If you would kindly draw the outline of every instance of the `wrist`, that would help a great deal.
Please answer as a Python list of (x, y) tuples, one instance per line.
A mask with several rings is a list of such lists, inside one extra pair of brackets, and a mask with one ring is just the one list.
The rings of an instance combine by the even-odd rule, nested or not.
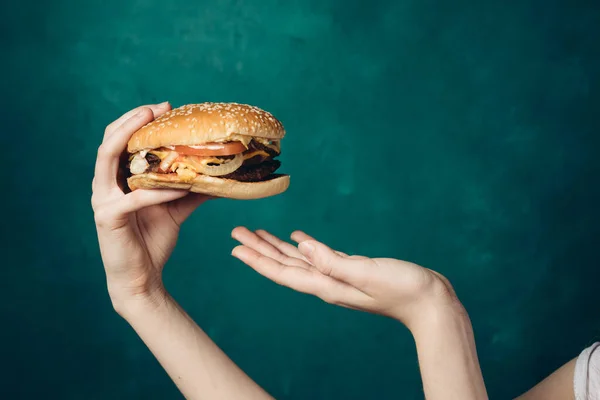
[(415, 300), (406, 316), (406, 321), (402, 321), (409, 329), (412, 332), (419, 330), (424, 325), (426, 326), (437, 322), (441, 317), (456, 318), (461, 318), (466, 315), (466, 311), (457, 296), (449, 280), (442, 275), (432, 270), (427, 270), (431, 272), (433, 278), (430, 283), (421, 293), (421, 296)]
[(108, 289), (109, 294), (113, 307), (118, 314), (127, 320), (132, 317), (143, 312), (152, 312), (164, 306), (168, 300), (169, 296), (163, 285), (157, 285), (145, 290), (133, 290), (109, 284)]
[(431, 273), (429, 283), (421, 288), (418, 295), (409, 303), (403, 304), (394, 312), (390, 316), (402, 323), (411, 331), (417, 330), (420, 326), (430, 324), (433, 318), (437, 318), (442, 315), (449, 315), (457, 317), (463, 315), (467, 315), (465, 311), (448, 279), (434, 271), (425, 269)]
[(470, 322), (469, 317), (463, 305), (455, 296), (447, 295), (429, 299), (429, 301), (423, 303), (417, 315), (408, 327), (415, 339), (418, 340), (425, 336), (431, 335), (432, 332), (438, 332), (443, 331), (451, 326), (470, 326)]
[(457, 298), (449, 301), (431, 304), (429, 308), (423, 310), (422, 318), (416, 321), (411, 330), (415, 342), (424, 389), (426, 398), (488, 399), (478, 359), (473, 329), (468, 314)]

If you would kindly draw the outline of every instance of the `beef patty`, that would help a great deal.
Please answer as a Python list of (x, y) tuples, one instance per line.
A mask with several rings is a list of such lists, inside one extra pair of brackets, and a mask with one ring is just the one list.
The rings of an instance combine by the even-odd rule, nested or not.
[(230, 179), (245, 182), (256, 182), (263, 181), (273, 173), (280, 167), (281, 163), (279, 160), (270, 159), (259, 164), (251, 165), (247, 165), (245, 164), (232, 173), (219, 177), (221, 178)]

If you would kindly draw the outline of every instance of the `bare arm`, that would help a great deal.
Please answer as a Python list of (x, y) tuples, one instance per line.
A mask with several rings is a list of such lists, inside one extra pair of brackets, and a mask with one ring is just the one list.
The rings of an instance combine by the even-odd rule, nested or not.
[(154, 302), (146, 301), (130, 304), (118, 310), (138, 334), (186, 398), (191, 400), (202, 399), (273, 399), (267, 393), (243, 372), (208, 336), (168, 294)]
[(574, 359), (564, 365), (527, 392), (516, 399), (519, 400), (575, 400), (573, 383), (574, 381), (574, 374), (576, 359)]
[(433, 307), (428, 311), (424, 312), (422, 317), (411, 331), (415, 339), (425, 395), (428, 400), (442, 399), (473, 400), (483, 400), (488, 398), (478, 359), (472, 327), (468, 316), (459, 303), (451, 305)]
[(208, 199), (204, 196), (176, 190), (136, 190), (125, 194), (119, 181), (120, 155), (126, 152), (127, 144), (133, 133), (143, 126), (171, 109), (168, 103), (135, 108), (107, 126), (103, 140), (99, 148), (94, 180), (92, 202), (98, 237), (110, 297), (117, 312), (126, 319), (149, 348), (187, 399), (271, 399), (268, 395), (233, 363), (191, 319), (167, 293), (162, 283), (162, 271), (176, 244), (181, 225), (195, 209)]
[(296, 247), (264, 231), (251, 232), (244, 228), (236, 228), (232, 236), (243, 244), (234, 249), (233, 255), (263, 275), (278, 283), (301, 292), (313, 294), (330, 303), (359, 310), (385, 315), (401, 322), (411, 331), (415, 339), (425, 394), (428, 400), (483, 400), (488, 399), (477, 356), (471, 323), (449, 282), (439, 274), (414, 264), (394, 259), (370, 258), (355, 255), (351, 256), (335, 251), (302, 232), (292, 233), (292, 239), (300, 244)]

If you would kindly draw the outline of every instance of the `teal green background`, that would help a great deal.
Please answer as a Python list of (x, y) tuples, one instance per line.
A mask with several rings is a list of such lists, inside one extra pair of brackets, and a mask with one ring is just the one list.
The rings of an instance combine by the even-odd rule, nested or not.
[(597, 1), (540, 1), (340, 0), (56, 1), (4, 2), (0, 5), (2, 54), (0, 111), (4, 166), (2, 243), (1, 338), (3, 367), (0, 397), (14, 399), (178, 399), (180, 394), (129, 326), (113, 312), (106, 290), (90, 205), (91, 183), (96, 151), (106, 125), (136, 105), (167, 100), (176, 105), (206, 101), (249, 102), (273, 112), (286, 126), (281, 170), (292, 175), (292, 187), (282, 196), (254, 202), (216, 201), (201, 208), (184, 227), (179, 244), (164, 273), (169, 291), (204, 329), (247, 372), (278, 399), (423, 399), (413, 340), (403, 326), (383, 318), (337, 308), (273, 284), (231, 258), (230, 230), (237, 225), (267, 229), (284, 236), (299, 228), (348, 253), (402, 258), (435, 269), (450, 277), (471, 316), (488, 389), (494, 400), (515, 397), (600, 337), (598, 245), (600, 230), (599, 190), (600, 66), (600, 7)]

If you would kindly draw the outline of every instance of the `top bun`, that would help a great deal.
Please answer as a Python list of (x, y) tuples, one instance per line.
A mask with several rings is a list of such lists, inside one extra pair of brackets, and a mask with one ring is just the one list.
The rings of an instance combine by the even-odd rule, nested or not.
[(278, 140), (284, 137), (285, 133), (283, 125), (271, 114), (255, 106), (233, 103), (207, 103), (185, 105), (167, 112), (146, 125), (133, 134), (128, 143), (128, 152), (133, 153), (143, 150), (155, 149), (161, 147), (178, 145), (187, 146), (225, 140), (234, 135), (239, 135)]

